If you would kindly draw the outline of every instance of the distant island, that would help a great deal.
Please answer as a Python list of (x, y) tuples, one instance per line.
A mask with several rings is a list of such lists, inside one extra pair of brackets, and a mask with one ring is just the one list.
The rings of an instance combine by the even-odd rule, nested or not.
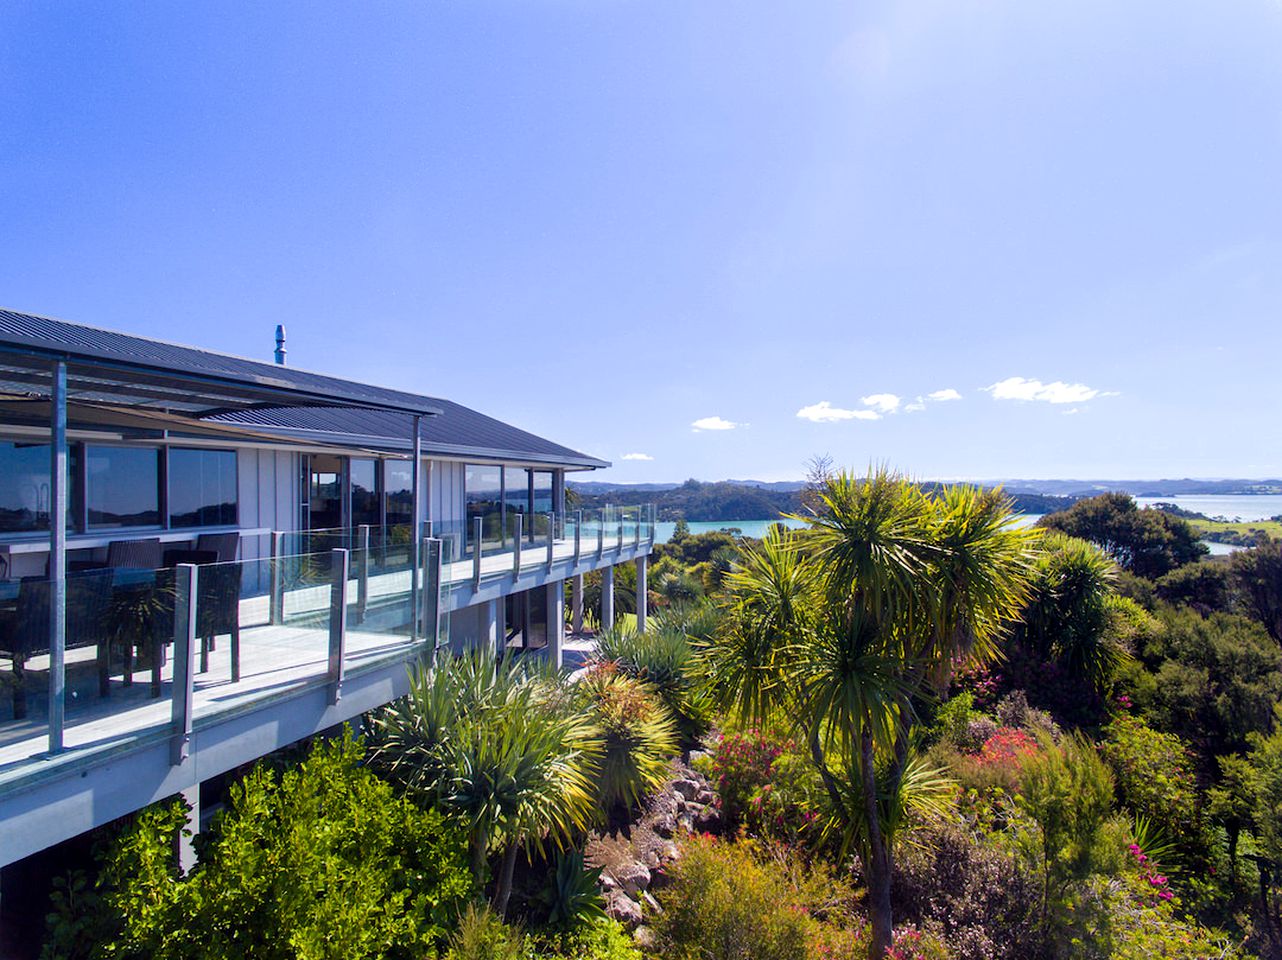
[[(679, 484), (614, 484), (601, 482), (567, 483), (568, 487), (582, 508), (597, 508), (605, 505), (628, 506), (654, 503), (659, 521), (674, 521), (682, 519), (693, 522), (712, 521), (768, 520), (804, 511), (801, 495), (805, 485), (801, 482), (766, 483), (734, 480), (706, 482), (691, 479)], [(1043, 514), (1066, 508), (1078, 498), (1029, 492), (1010, 492), (1017, 512)], [(929, 492), (939, 489), (943, 484), (925, 482), (922, 487)]]

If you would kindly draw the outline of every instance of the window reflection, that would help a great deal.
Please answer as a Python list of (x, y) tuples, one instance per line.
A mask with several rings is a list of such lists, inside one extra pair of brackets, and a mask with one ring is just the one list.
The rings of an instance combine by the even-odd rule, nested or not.
[(377, 461), (372, 459), (355, 459), (350, 460), (351, 524), (354, 528), (361, 525), (379, 526), (382, 522), (379, 497), (377, 486)]
[(89, 526), (101, 528), (140, 526), (155, 526), (160, 524), (159, 496), (159, 449), (100, 446), (86, 446), (87, 501)]
[(503, 476), (501, 466), (467, 464), (465, 471), (465, 491), (468, 525), (467, 533), (470, 542), (473, 535), (474, 518), (480, 517), (483, 522), (483, 536), (485, 540), (499, 539), (502, 533), (501, 521), (502, 511), (502, 488)]
[(237, 453), (229, 451), (170, 448), (168, 473), (170, 522), (172, 527), (217, 526), (232, 526), (238, 523)]
[(413, 500), (412, 465), (411, 461), (385, 460), (383, 464), (386, 505), (386, 522), (389, 526), (410, 526), (413, 521)]
[(343, 458), (329, 455), (315, 455), (311, 458), (310, 501), (309, 529), (314, 530), (334, 529), (343, 527), (342, 481), (343, 475)]
[(48, 529), (50, 516), (50, 445), (5, 442), (0, 444), (0, 530), (9, 532)]

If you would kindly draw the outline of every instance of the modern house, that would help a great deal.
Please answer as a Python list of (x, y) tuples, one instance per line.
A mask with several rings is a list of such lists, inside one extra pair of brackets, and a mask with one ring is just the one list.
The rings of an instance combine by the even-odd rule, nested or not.
[(565, 475), (609, 465), (453, 402), (0, 309), (0, 867), (179, 792), (198, 808), (200, 784), (305, 737), (356, 717), (406, 691), (409, 665), (468, 648), (561, 659), (568, 580), (576, 622), (582, 622), (583, 574), (602, 570), (601, 622), (613, 621), (615, 565), (637, 564), (638, 626), (644, 630), (646, 562), (653, 540), (653, 517), (636, 508), (585, 513), (566, 501)]

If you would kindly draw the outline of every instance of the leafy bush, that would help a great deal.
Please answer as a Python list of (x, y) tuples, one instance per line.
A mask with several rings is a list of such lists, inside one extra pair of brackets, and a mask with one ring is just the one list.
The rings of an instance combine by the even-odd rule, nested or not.
[(675, 628), (659, 625), (640, 635), (633, 629), (618, 627), (604, 633), (597, 640), (597, 659), (614, 663), (619, 673), (651, 685), (676, 721), (682, 737), (687, 743), (694, 741), (707, 730), (711, 707), (697, 680), (692, 648), (685, 633)]
[(1118, 717), (1105, 729), (1106, 738), (1101, 745), (1101, 752), (1111, 767), (1120, 801), (1138, 816), (1162, 823), (1177, 836), (1188, 837), (1195, 831), (1198, 802), (1195, 778), (1186, 745), (1178, 736), (1153, 730), (1139, 718), (1123, 715)]
[(1043, 739), (1041, 749), (1023, 759), (1020, 775), (1022, 790), (1019, 804), (1038, 826), (1038, 856), (1044, 876), (1043, 912), (1050, 911), (1071, 881), (1082, 879), (1095, 872), (1110, 873), (1121, 857), (1122, 839), (1107, 835), (1105, 829), (1111, 816), (1114, 791), (1111, 773), (1092, 744), (1080, 736), (1066, 737), (1060, 745)]
[(636, 807), (644, 796), (660, 787), (667, 778), (669, 764), (678, 747), (676, 724), (658, 696), (649, 685), (621, 674), (608, 662), (591, 669), (576, 685), (576, 695), (604, 737), (604, 751), (596, 788), (598, 806), (605, 812)]
[(573, 932), (524, 931), (519, 927), (507, 924), (489, 907), (470, 905), (459, 919), (444, 960), (553, 960), (558, 957), (573, 960), (641, 960), (641, 955), (628, 936), (616, 922), (603, 920), (589, 924)]
[(849, 896), (826, 870), (818, 867), (812, 872), (783, 854), (748, 842), (728, 843), (706, 838), (692, 838), (683, 848), (683, 856), (671, 870), (671, 884), (657, 895), (664, 911), (654, 921), (658, 954), (668, 960), (797, 960), (807, 955), (807, 945), (815, 938), (816, 924), (823, 919), (838, 927), (849, 926)]
[(974, 694), (968, 690), (963, 690), (939, 705), (935, 712), (934, 720), (925, 735), (926, 739), (960, 745), (970, 723), (982, 715), (976, 707)]
[(895, 885), (896, 904), (901, 916), (920, 928), (936, 932), (959, 960), (1020, 960), (1028, 955), (1029, 944), (1037, 938), (1038, 920), (1033, 906), (1040, 896), (1040, 879), (1019, 858), (981, 833), (975, 834), (955, 825), (932, 824), (910, 834), (897, 863)]
[(1216, 774), (1215, 758), (1244, 750), (1250, 732), (1267, 732), (1272, 726), (1272, 706), (1282, 698), (1282, 652), (1260, 625), (1244, 617), (1215, 613), (1205, 619), (1194, 611), (1163, 606), (1157, 611), (1161, 627), (1147, 642), (1140, 653), (1154, 680), (1131, 691), (1137, 709), (1154, 728), (1174, 733), (1197, 748), (1201, 773), (1209, 779)]
[(518, 928), (509, 926), (495, 913), (486, 906), (478, 907), (470, 903), (465, 912), (460, 916), (457, 927), (450, 938), (446, 960), (525, 960), (529, 956), (523, 934)]
[(186, 878), (178, 876), (173, 855), (175, 837), (186, 821), (179, 803), (148, 808), (116, 843), (102, 866), (103, 901), (119, 920), (119, 936), (100, 947), (102, 956), (192, 960), (238, 956), (261, 958), (419, 958), (433, 954), (450, 920), (473, 889), (467, 870), (464, 837), (436, 813), (421, 810), (359, 764), (362, 749), (349, 737), (317, 746), (304, 762), (278, 775), (263, 763), (232, 789), (230, 808), (219, 818), (195, 868)]
[(753, 835), (779, 840), (817, 842), (825, 821), (826, 797), (817, 772), (793, 739), (778, 733), (754, 730), (719, 735), (713, 754), (710, 776), (719, 796), (722, 812), (731, 826), (743, 826)]
[(595, 780), (604, 748), (602, 735), (586, 712), (574, 706), (557, 679), (548, 674), (526, 675), (517, 663), (496, 664), (482, 655), (454, 659), (414, 674), (408, 695), (372, 714), (369, 721), (371, 761), (422, 803), (455, 812), (469, 825), (472, 870), (478, 886), (484, 881), (489, 854), (500, 850), (504, 856), (492, 899), (502, 914), (510, 895), (518, 846), (565, 846), (594, 819)]

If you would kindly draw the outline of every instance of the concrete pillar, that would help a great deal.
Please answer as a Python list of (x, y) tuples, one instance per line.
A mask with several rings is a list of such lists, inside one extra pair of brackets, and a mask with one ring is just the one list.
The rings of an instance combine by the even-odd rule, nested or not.
[(479, 638), (479, 647), (493, 656), (497, 656), (501, 639), (503, 635), (502, 616), (502, 600), (491, 600), (480, 605), (481, 627)]
[(178, 835), (176, 853), (180, 870), (185, 876), (196, 866), (196, 856), (194, 846), (194, 837), (199, 834), (201, 816), (199, 783), (181, 791), (180, 796), (189, 807), (185, 830)]
[(564, 635), (564, 581), (555, 581), (546, 585), (547, 597), (546, 601), (547, 619), (547, 648), (549, 661), (556, 669), (560, 670), (563, 660), (562, 654)]
[(581, 634), (583, 629), (584, 587), (584, 579), (582, 573), (572, 577), (572, 629), (575, 634)]
[(601, 604), (601, 626), (603, 630), (610, 629), (614, 624), (615, 603), (614, 605), (614, 568), (612, 564), (602, 569)]
[(645, 633), (648, 601), (648, 556), (639, 556), (636, 560), (636, 615), (637, 633)]

